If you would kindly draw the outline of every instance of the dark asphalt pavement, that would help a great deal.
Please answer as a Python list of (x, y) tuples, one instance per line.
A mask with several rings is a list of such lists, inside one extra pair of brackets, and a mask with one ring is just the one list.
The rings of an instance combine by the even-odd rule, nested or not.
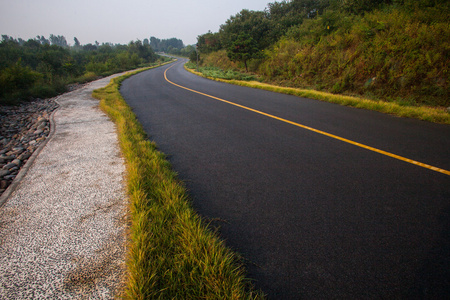
[[(121, 92), (151, 138), (168, 157), (173, 166), (190, 191), (195, 209), (204, 217), (213, 221), (228, 246), (240, 253), (245, 259), (249, 277), (254, 279), (255, 286), (267, 293), (269, 299), (334, 299), (415, 298), (436, 299), (450, 295), (450, 176), (420, 167), (373, 152), (176, 87), (164, 79), (165, 66), (138, 74), (123, 82)], [(383, 150), (450, 171), (450, 126), (434, 124), (302, 98), (225, 84), (198, 77), (185, 71), (180, 62), (166, 73), (174, 83)]]

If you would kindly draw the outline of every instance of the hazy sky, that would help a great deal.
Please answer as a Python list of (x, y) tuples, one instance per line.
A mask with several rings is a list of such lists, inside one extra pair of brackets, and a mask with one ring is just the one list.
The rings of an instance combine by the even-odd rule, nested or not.
[(183, 40), (185, 45), (196, 43), (198, 35), (211, 31), (215, 33), (228, 18), (244, 9), (257, 10), (263, 10), (271, 0), (223, 0), (219, 1), (205, 0), (55, 0), (0, 0), (0, 34), (5, 34), (17, 38), (27, 39), (42, 35), (48, 38), (50, 34), (65, 36), (68, 43), (74, 45), (73, 37), (77, 37), (81, 44), (108, 42), (126, 44), (131, 40), (144, 39), (153, 36), (162, 39), (175, 37)]

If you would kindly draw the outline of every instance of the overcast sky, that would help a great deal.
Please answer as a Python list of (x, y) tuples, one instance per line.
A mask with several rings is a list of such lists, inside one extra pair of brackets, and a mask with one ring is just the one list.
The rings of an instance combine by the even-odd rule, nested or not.
[(166, 39), (174, 37), (182, 39), (185, 45), (195, 44), (197, 36), (209, 31), (217, 32), (219, 28), (228, 18), (244, 9), (257, 10), (264, 10), (269, 2), (276, 2), (269, 0), (224, 0), (218, 1), (204, 0), (54, 0), (0, 0), (0, 34), (5, 34), (17, 38), (27, 39), (42, 35), (48, 38), (50, 34), (65, 36), (68, 43), (74, 45), (73, 37), (77, 37), (81, 44), (110, 42), (115, 43), (126, 44), (132, 40), (149, 38), (153, 36), (162, 39)]

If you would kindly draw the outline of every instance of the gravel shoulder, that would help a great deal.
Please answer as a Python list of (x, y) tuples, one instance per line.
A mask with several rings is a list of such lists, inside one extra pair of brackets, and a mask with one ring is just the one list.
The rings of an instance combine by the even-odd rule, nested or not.
[(120, 290), (125, 275), (126, 217), (126, 199), (124, 178), (125, 166), (119, 148), (114, 124), (109, 119), (98, 107), (98, 101), (91, 97), (92, 90), (108, 85), (111, 76), (91, 83), (82, 88), (60, 96), (57, 101), (60, 106), (54, 113), (52, 133), (45, 146), (35, 158), (29, 162), (28, 170), (0, 209), (0, 299), (40, 299), (44, 298), (65, 299), (107, 299), (114, 298)]

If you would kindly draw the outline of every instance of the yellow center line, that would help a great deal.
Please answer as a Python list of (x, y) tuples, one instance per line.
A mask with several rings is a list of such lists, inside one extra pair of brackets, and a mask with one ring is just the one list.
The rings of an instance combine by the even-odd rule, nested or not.
[(207, 94), (185, 87), (175, 83), (171, 81), (167, 78), (167, 71), (176, 65), (172, 65), (172, 66), (166, 69), (164, 73), (165, 80), (171, 84), (181, 88), (213, 99), (232, 105), (266, 116), (310, 131), (333, 138), (374, 152), (376, 152), (408, 163), (409, 163), (425, 168), (448, 175), (450, 175), (450, 171), (436, 167), (400, 156), (392, 153), (369, 146), (335, 135), (304, 125), (288, 120), (254, 109), (223, 99)]

